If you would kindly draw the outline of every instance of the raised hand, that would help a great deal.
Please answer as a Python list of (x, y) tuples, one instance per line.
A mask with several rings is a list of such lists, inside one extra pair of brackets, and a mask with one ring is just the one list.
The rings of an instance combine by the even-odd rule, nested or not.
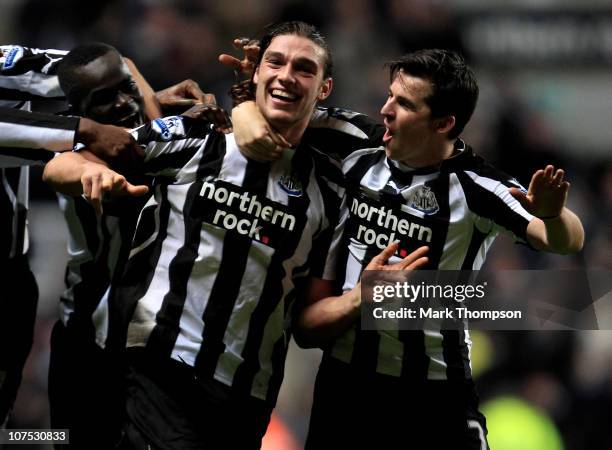
[(199, 104), (194, 106), (182, 114), (182, 116), (189, 117), (195, 119), (200, 119), (205, 120), (214, 124), (217, 131), (225, 133), (228, 133), (232, 131), (232, 122), (227, 112), (222, 108), (214, 104)]
[(259, 57), (260, 48), (259, 45), (259, 41), (246, 38), (238, 38), (233, 41), (234, 48), (243, 52), (243, 59), (241, 60), (229, 54), (221, 54), (218, 58), (221, 63), (236, 71), (236, 73), (245, 79), (250, 79), (252, 76)]
[(544, 169), (537, 170), (532, 177), (527, 194), (516, 188), (509, 188), (510, 192), (521, 204), (526, 210), (535, 216), (542, 219), (549, 219), (558, 217), (561, 213), (566, 203), (568, 193), (571, 184), (564, 180), (564, 171), (561, 169), (555, 170), (555, 166), (549, 165)]
[(216, 97), (212, 94), (207, 94), (202, 91), (197, 82), (190, 79), (188, 79), (155, 93), (156, 97), (162, 107), (163, 108), (185, 106), (191, 106), (197, 104), (216, 104)]

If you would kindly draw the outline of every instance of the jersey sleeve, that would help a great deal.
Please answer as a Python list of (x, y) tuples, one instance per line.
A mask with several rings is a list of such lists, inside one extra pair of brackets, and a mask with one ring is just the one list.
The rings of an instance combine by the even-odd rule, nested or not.
[(53, 155), (44, 149), (57, 151), (68, 150), (73, 146), (75, 133), (80, 119), (73, 117), (63, 117), (47, 114), (35, 113), (7, 108), (0, 108), (0, 154), (3, 158), (0, 162), (4, 167), (19, 165), (28, 165), (47, 162)]
[(64, 98), (64, 94), (61, 89), (56, 74), (58, 64), (68, 52), (62, 50), (30, 48), (17, 45), (2, 45), (0, 49), (3, 53), (0, 57), (0, 97), (4, 100), (28, 100), (49, 98), (58, 99)]
[(514, 179), (500, 171), (485, 163), (473, 171), (467, 170), (457, 174), (461, 182), (469, 208), (478, 216), (484, 220), (477, 220), (475, 224), (481, 231), (495, 234), (499, 232), (509, 235), (519, 242), (528, 244), (526, 233), (529, 222), (534, 218), (509, 192), (510, 187), (524, 188)]
[(197, 155), (205, 151), (209, 136), (213, 131), (213, 127), (205, 121), (197, 120), (181, 116), (169, 116), (152, 121), (131, 131), (134, 138), (142, 147), (145, 153), (144, 167), (143, 171), (148, 175), (165, 178), (177, 182), (189, 182), (195, 179), (197, 167), (189, 167)]
[(363, 114), (339, 108), (317, 108), (304, 135), (303, 140), (321, 152), (326, 154), (337, 161), (341, 161), (355, 151), (361, 149), (382, 146), (382, 140), (385, 130), (384, 126)]

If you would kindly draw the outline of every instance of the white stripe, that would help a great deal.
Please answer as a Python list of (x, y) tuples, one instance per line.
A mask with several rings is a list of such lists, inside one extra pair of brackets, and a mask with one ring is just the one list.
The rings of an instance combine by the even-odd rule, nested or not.
[(341, 120), (337, 118), (329, 116), (327, 112), (323, 112), (319, 110), (316, 110), (308, 126), (310, 128), (321, 128), (332, 129), (343, 132), (352, 136), (362, 139), (368, 139), (368, 135), (358, 127), (345, 120)]
[[(0, 133), (2, 146), (9, 147), (38, 148), (43, 148), (56, 151), (68, 150), (72, 148), (74, 137), (74, 130), (67, 130), (26, 125), (12, 123), (0, 122)], [(24, 164), (32, 164), (31, 160), (24, 158)]]
[(478, 433), (478, 437), (480, 441), (480, 449), (483, 450), (488, 450), (487, 444), (482, 427), (478, 421), (474, 420), (468, 420), (468, 428), (475, 429), (476, 429)]

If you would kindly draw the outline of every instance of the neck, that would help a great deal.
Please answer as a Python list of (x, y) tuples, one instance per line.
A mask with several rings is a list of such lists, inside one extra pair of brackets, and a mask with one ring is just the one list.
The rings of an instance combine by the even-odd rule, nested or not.
[(294, 147), (299, 144), (308, 125), (309, 121), (305, 121), (304, 123), (297, 124), (287, 127), (274, 127), (282, 137)]
[(423, 151), (418, 153), (414, 158), (408, 158), (400, 162), (414, 169), (425, 167), (436, 166), (440, 164), (445, 160), (450, 158), (453, 154), (454, 150), (454, 140), (446, 140), (436, 145), (433, 145)]

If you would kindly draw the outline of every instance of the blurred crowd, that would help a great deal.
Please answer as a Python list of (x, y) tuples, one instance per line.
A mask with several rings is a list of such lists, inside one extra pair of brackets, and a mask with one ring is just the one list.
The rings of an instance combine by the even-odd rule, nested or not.
[[(470, 13), (457, 5), (462, 2), (414, 0), (318, 0), (303, 2), (292, 0), (171, 0), (79, 1), (3, 0), (0, 34), (1, 43), (65, 49), (87, 41), (108, 42), (133, 60), (154, 88), (160, 89), (187, 78), (195, 79), (205, 91), (214, 93), (222, 106), (229, 108), (228, 92), (234, 76), (216, 60), (219, 53), (232, 51), (231, 40), (239, 36), (257, 37), (264, 25), (281, 20), (299, 19), (315, 24), (327, 35), (334, 57), (334, 91), (327, 103), (377, 116), (389, 82), (383, 64), (409, 50), (431, 47), (460, 49), (473, 64), (481, 85), (481, 97), (474, 116), (463, 137), (476, 151), (525, 184), (534, 171), (549, 163), (564, 168), (572, 185), (568, 206), (581, 217), (586, 233), (585, 249), (574, 257), (542, 255), (499, 238), (486, 263), (491, 269), (612, 269), (612, 152), (609, 141), (575, 147), (554, 124), (555, 107), (567, 109), (567, 103), (537, 103), (545, 96), (532, 96), (534, 86), (553, 89), (564, 68), (556, 67), (534, 70), (522, 65), (493, 69), (475, 58), (462, 26)], [(496, 450), (612, 449), (612, 437), (607, 428), (612, 421), (612, 331), (563, 332), (516, 332), (474, 333), (474, 371), (489, 425), (491, 447)], [(48, 336), (57, 316), (57, 303), (62, 286), (65, 230), (50, 189), (33, 176), (33, 210), (30, 217), (33, 266), (38, 275), (41, 295), (35, 343), (10, 428), (48, 428), (46, 389)], [(274, 427), (284, 427), (287, 436), (283, 444), (268, 442), (269, 448), (299, 449), (307, 428), (313, 379), (320, 354), (293, 349), (287, 364), (287, 379), (277, 409), (279, 422)], [(572, 76), (579, 81), (610, 71), (605, 65), (583, 71), (572, 67)], [(612, 311), (608, 310), (607, 326), (603, 298), (599, 326), (612, 330)], [(602, 119), (577, 112), (572, 126)], [(526, 72), (533, 83), (524, 84)], [(511, 441), (519, 434), (522, 444)], [(612, 90), (612, 79), (606, 89)]]

